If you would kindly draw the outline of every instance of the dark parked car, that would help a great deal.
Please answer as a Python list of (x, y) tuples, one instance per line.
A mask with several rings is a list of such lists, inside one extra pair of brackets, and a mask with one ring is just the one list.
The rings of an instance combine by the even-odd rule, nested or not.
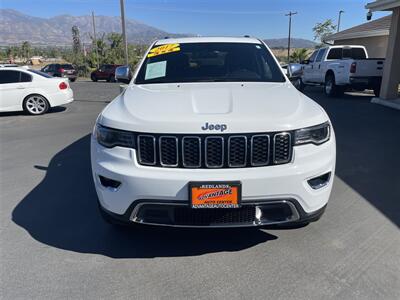
[(108, 64), (103, 64), (105, 65), (101, 65), (99, 69), (97, 69), (91, 73), (91, 80), (95, 82), (98, 80), (105, 80), (109, 82), (114, 82), (115, 80), (115, 69), (122, 65)]
[(72, 64), (49, 64), (41, 69), (41, 71), (55, 77), (63, 77), (67, 78), (71, 81), (73, 82), (77, 79), (78, 75), (77, 71)]

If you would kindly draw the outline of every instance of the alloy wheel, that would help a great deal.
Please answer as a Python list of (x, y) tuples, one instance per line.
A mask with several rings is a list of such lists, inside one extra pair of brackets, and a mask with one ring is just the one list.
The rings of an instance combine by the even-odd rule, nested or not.
[(36, 95), (32, 96), (31, 96), (26, 100), (26, 104), (25, 105), (28, 112), (35, 115), (44, 113), (47, 109), (47, 104), (46, 100), (43, 97)]

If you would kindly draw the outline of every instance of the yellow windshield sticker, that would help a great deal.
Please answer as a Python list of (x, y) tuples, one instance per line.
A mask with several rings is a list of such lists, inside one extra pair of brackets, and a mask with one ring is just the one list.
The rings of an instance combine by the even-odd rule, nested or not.
[(169, 53), (174, 52), (180, 51), (180, 44), (164, 44), (166, 45), (159, 46), (154, 48), (150, 50), (147, 56), (148, 58), (160, 55)]

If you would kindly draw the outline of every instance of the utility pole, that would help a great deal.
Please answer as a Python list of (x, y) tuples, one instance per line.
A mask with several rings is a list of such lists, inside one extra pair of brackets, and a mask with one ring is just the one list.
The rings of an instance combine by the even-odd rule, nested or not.
[(94, 40), (94, 44), (96, 56), (96, 61), (97, 69), (99, 69), (99, 61), (97, 42), (96, 32), (95, 19), (94, 13), (92, 10), (92, 18), (93, 28)]
[(343, 13), (345, 12), (342, 10), (339, 11), (338, 22), (337, 27), (337, 31), (338, 33), (340, 29), (341, 15)]
[[(290, 62), (290, 48), (291, 32), (291, 21), (292, 15), (296, 15), (298, 13), (296, 12), (291, 12), (291, 11), (287, 14), (285, 14), (285, 16), (289, 16), (289, 25), (288, 42), (288, 50), (287, 55), (288, 65)], [(288, 73), (289, 71), (289, 66), (288, 68)]]
[(121, 16), (122, 33), (123, 37), (125, 53), (125, 65), (128, 65), (129, 61), (128, 60), (128, 46), (126, 34), (125, 15), (125, 7), (124, 0), (120, 0)]

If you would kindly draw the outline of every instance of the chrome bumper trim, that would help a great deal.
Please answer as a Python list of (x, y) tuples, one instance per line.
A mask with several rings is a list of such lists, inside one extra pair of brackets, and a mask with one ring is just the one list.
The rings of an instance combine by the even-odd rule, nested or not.
[[(146, 222), (138, 218), (138, 213), (141, 207), (145, 205), (157, 205), (180, 206), (188, 206), (188, 204), (184, 202), (180, 203), (164, 202), (160, 201), (160, 202), (153, 201), (145, 202), (140, 203), (136, 205), (131, 214), (129, 220), (134, 223), (147, 225), (158, 226), (172, 227), (191, 228), (221, 228), (244, 227), (253, 227), (269, 225), (274, 225), (288, 223), (297, 221), (300, 219), (300, 215), (295, 206), (291, 201), (285, 200), (273, 200), (271, 201), (260, 201), (254, 202), (242, 203), (243, 206), (249, 205), (250, 206), (254, 206), (256, 210), (256, 220), (252, 223), (243, 224), (241, 223), (236, 223), (216, 225), (184, 225), (166, 224), (154, 223)], [(262, 220), (262, 212), (261, 208), (271, 204), (286, 204), (290, 209), (292, 214), (292, 218), (282, 221), (274, 221)]]

